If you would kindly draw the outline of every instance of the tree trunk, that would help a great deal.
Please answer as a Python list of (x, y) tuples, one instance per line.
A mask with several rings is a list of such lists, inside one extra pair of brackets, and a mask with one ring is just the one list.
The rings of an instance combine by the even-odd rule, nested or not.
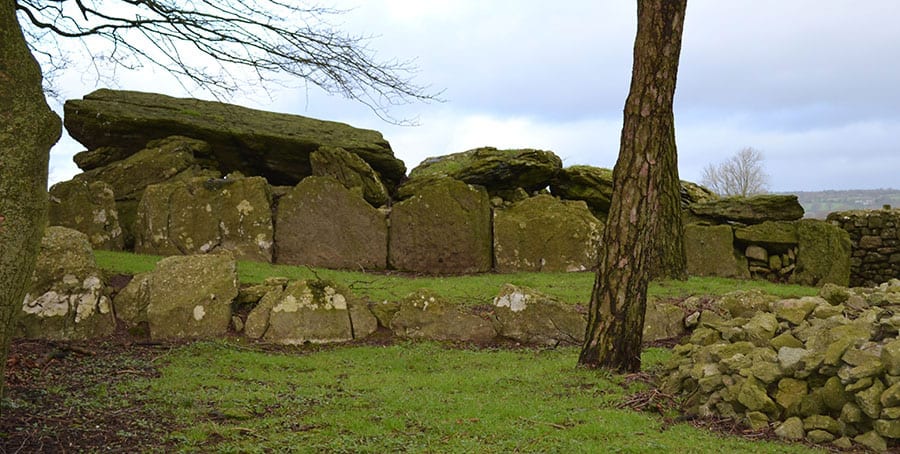
[(0, 397), (5, 387), (5, 368), (9, 345), (17, 316), (21, 312), (24, 295), (30, 282), (46, 220), (47, 200), (47, 172), (50, 148), (58, 139), (61, 133), (61, 119), (48, 107), (43, 93), (41, 71), (26, 44), (16, 17), (15, 6), (13, 0), (0, 0), (0, 356)]
[(635, 372), (640, 370), (640, 356), (648, 283), (652, 273), (682, 274), (685, 267), (674, 123), (673, 102), (680, 51), (686, 0), (638, 0), (638, 29), (634, 47), (634, 64), (630, 92), (625, 105), (619, 157), (613, 171), (613, 193), (608, 220), (603, 237), (599, 267), (591, 298), (586, 338), (578, 363), (586, 367), (602, 367), (618, 371)]

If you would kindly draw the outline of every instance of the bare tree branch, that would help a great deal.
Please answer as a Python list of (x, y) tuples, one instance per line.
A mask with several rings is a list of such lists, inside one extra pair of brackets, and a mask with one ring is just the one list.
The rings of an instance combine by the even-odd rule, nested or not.
[(701, 182), (705, 186), (720, 195), (733, 196), (748, 196), (767, 192), (769, 176), (764, 172), (762, 164), (764, 159), (762, 152), (750, 147), (743, 149), (727, 160), (718, 164), (709, 164), (705, 167)]
[[(388, 111), (391, 106), (417, 101), (440, 101), (439, 94), (412, 82), (411, 76), (417, 71), (412, 61), (376, 60), (374, 51), (366, 46), (372, 37), (349, 35), (336, 30), (325, 19), (346, 12), (316, 5), (278, 0), (14, 0), (21, 24), (28, 35), (32, 51), (45, 57), (44, 61), (65, 62), (63, 46), (54, 39), (103, 40), (106, 46), (87, 46), (93, 64), (99, 62), (131, 69), (141, 68), (145, 64), (163, 68), (181, 80), (192, 82), (217, 97), (244, 90), (251, 83), (285, 83), (285, 78), (311, 83), (330, 93), (357, 100), (370, 108), (382, 119), (396, 123), (405, 123), (390, 116)], [(256, 80), (238, 80), (236, 68), (249, 68)]]

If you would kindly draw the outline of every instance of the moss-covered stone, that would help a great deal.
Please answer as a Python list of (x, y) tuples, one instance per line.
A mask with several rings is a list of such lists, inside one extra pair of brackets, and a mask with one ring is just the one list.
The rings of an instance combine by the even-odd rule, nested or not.
[(147, 317), (147, 310), (150, 300), (150, 288), (152, 271), (134, 275), (127, 285), (114, 296), (113, 303), (116, 316), (127, 328), (132, 328), (149, 321)]
[(742, 242), (762, 245), (766, 247), (782, 248), (792, 246), (798, 244), (798, 237), (796, 225), (792, 222), (776, 221), (768, 221), (762, 223), (734, 229), (735, 239)]
[(264, 296), (259, 305), (252, 310), (245, 325), (245, 332), (248, 337), (279, 344), (292, 345), (307, 343), (325, 343), (349, 341), (354, 338), (350, 312), (352, 296), (346, 288), (332, 282), (316, 280), (291, 281), (283, 290), (275, 288)]
[(182, 135), (202, 140), (212, 145), (212, 157), (221, 171), (227, 173), (238, 171), (250, 176), (262, 176), (275, 185), (294, 185), (311, 173), (309, 155), (323, 146), (339, 147), (358, 155), (377, 171), (389, 187), (395, 187), (406, 173), (404, 163), (395, 157), (387, 141), (376, 131), (355, 128), (345, 124), (291, 115), (266, 112), (228, 104), (192, 99), (179, 99), (157, 94), (101, 89), (86, 95), (83, 100), (68, 100), (65, 105), (65, 125), (70, 135), (90, 149), (111, 146), (134, 152), (141, 149), (149, 141), (173, 135)]
[(151, 338), (156, 339), (209, 338), (221, 336), (227, 332), (231, 318), (231, 304), (238, 292), (236, 263), (232, 255), (227, 253), (169, 257), (158, 262), (150, 278), (150, 295), (147, 311)]
[(716, 302), (716, 305), (727, 311), (733, 318), (744, 317), (750, 318), (760, 312), (768, 311), (771, 303), (779, 299), (772, 295), (767, 294), (759, 290), (739, 290), (722, 295)]
[(765, 385), (760, 381), (754, 377), (749, 377), (740, 387), (739, 393), (737, 399), (741, 404), (751, 411), (760, 411), (769, 414), (777, 413), (778, 409), (774, 402), (769, 397), (766, 391)]
[(427, 290), (420, 290), (408, 296), (401, 301), (399, 309), (392, 318), (390, 322), (390, 328), (396, 336), (405, 338), (471, 342), (481, 343), (490, 341), (495, 338), (497, 334), (491, 322), (486, 318), (468, 311), (462, 306), (448, 302), (441, 297)]
[(274, 246), (271, 198), (266, 181), (260, 177), (245, 178), (211, 179), (199, 178), (149, 186), (142, 197), (135, 226), (135, 251), (139, 253), (166, 255), (198, 254), (224, 250), (232, 251), (237, 259), (271, 262)]
[(358, 195), (347, 189), (334, 178), (313, 176), (306, 178), (279, 200), (277, 211), (275, 240), (278, 245), (277, 263), (349, 269), (385, 269), (387, 265), (388, 230), (385, 215), (367, 203)]
[(900, 420), (889, 420), (879, 419), (874, 422), (875, 430), (883, 437), (892, 439), (896, 439), (900, 438)]
[(598, 249), (604, 225), (592, 215), (583, 202), (571, 201), (562, 201), (550, 195), (539, 195), (514, 204), (509, 209), (495, 210), (493, 224), (494, 260), (496, 270), (502, 272), (533, 271), (585, 271), (596, 267)]
[(645, 315), (643, 333), (643, 342), (652, 342), (657, 340), (677, 338), (685, 334), (684, 313), (683, 309), (677, 305), (660, 301), (650, 301), (647, 305)]
[(799, 249), (796, 267), (790, 282), (803, 285), (820, 286), (829, 283), (844, 286), (849, 286), (851, 245), (848, 233), (842, 229), (826, 222), (810, 219), (805, 219), (797, 223), (797, 228), (799, 240)]
[(605, 219), (609, 210), (612, 193), (612, 170), (604, 168), (582, 165), (568, 167), (560, 171), (550, 187), (552, 194), (561, 198), (569, 200), (581, 200), (586, 202), (591, 211), (599, 218)]
[(798, 325), (809, 316), (818, 305), (827, 303), (819, 297), (803, 297), (796, 299), (785, 299), (772, 303), (772, 308), (777, 318), (788, 322), (794, 325)]
[(881, 353), (881, 360), (887, 373), (893, 375), (900, 375), (900, 339), (895, 339), (888, 342), (883, 346)]
[(802, 219), (804, 212), (795, 195), (759, 195), (751, 197), (729, 197), (693, 204), (688, 208), (694, 215), (717, 222), (737, 222), (747, 224), (758, 224), (767, 221), (793, 221)]
[(526, 344), (553, 345), (580, 345), (583, 341), (587, 321), (585, 316), (577, 312), (572, 305), (560, 302), (553, 298), (531, 289), (505, 284), (494, 301), (494, 314), (496, 321), (495, 327), (498, 335)]
[(873, 419), (877, 419), (880, 415), (882, 406), (880, 401), (881, 395), (885, 390), (885, 387), (880, 379), (874, 379), (872, 385), (866, 389), (856, 393), (854, 397), (855, 402), (866, 416)]
[(484, 186), (492, 195), (495, 191), (522, 188), (529, 192), (546, 188), (556, 176), (562, 167), (561, 159), (550, 151), (530, 149), (500, 150), (492, 147), (484, 147), (457, 153), (427, 159), (410, 171), (410, 180), (433, 177), (448, 177), (470, 184)]
[(97, 338), (111, 335), (115, 329), (111, 302), (106, 293), (103, 274), (96, 265), (90, 244), (85, 234), (68, 228), (58, 226), (46, 228), (39, 254), (24, 300), (21, 304), (21, 312), (18, 318), (18, 333), (24, 337), (60, 340), (76, 340)]
[(794, 441), (803, 439), (805, 437), (805, 433), (802, 420), (798, 417), (792, 417), (787, 419), (775, 428), (775, 434), (780, 438)]
[(362, 196), (367, 202), (376, 207), (387, 204), (389, 200), (389, 194), (378, 174), (372, 169), (370, 165), (357, 155), (337, 147), (323, 146), (310, 155), (310, 160), (312, 175), (319, 176), (329, 176), (335, 178), (349, 190)]
[(789, 378), (782, 378), (778, 383), (774, 396), (776, 403), (790, 412), (795, 413), (802, 399), (808, 392), (808, 382), (787, 377)]
[(879, 452), (887, 451), (887, 441), (874, 430), (873, 430), (857, 436), (852, 440), (874, 451)]
[(684, 239), (688, 274), (696, 276), (714, 276), (746, 279), (750, 277), (746, 259), (734, 249), (734, 240), (732, 227), (727, 225), (711, 226), (704, 226), (693, 224), (685, 225), (685, 232)]
[(491, 212), (487, 194), (484, 190), (452, 179), (443, 179), (410, 199), (394, 204), (390, 219), (391, 227), (389, 233), (389, 261), (394, 268), (405, 271), (454, 274), (484, 272), (492, 268)]
[(118, 213), (112, 188), (107, 183), (100, 181), (89, 182), (82, 180), (72, 180), (58, 183), (50, 187), (48, 221), (49, 225), (63, 226), (77, 230), (87, 235), (93, 248), (108, 250), (122, 250), (124, 245), (123, 232), (119, 224)]

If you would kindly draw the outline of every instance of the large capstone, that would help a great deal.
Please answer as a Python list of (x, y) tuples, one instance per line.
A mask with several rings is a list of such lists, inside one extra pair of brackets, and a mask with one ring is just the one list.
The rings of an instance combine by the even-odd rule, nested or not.
[(410, 180), (450, 177), (471, 184), (483, 186), (492, 194), (499, 191), (521, 188), (529, 192), (546, 188), (554, 178), (562, 166), (561, 159), (551, 151), (528, 149), (501, 150), (491, 147), (484, 147), (438, 157), (428, 158), (410, 172)]
[(262, 177), (220, 179), (201, 178), (149, 186), (145, 191), (138, 208), (137, 221), (135, 225), (135, 252), (160, 255), (187, 255), (213, 252), (223, 249), (231, 251), (237, 259), (271, 262), (273, 250), (273, 228), (269, 187)]
[(112, 189), (107, 183), (100, 181), (89, 182), (84, 180), (71, 180), (53, 185), (49, 192), (49, 214), (48, 219), (49, 225), (62, 226), (77, 230), (87, 235), (92, 247), (96, 249), (113, 250), (122, 250), (124, 245), (123, 232), (120, 226), (114, 193)]
[(227, 332), (231, 319), (231, 303), (238, 293), (236, 262), (229, 252), (214, 254), (167, 257), (158, 262), (149, 279), (149, 300), (146, 308), (151, 338), (156, 339), (211, 338), (222, 336)]
[(279, 200), (276, 218), (276, 241), (278, 245), (277, 263), (307, 265), (344, 269), (385, 269), (387, 262), (387, 227), (385, 215), (331, 177), (313, 177), (306, 178)]
[(795, 195), (767, 195), (747, 197), (729, 197), (691, 204), (689, 210), (695, 215), (703, 219), (708, 219), (715, 222), (736, 222), (746, 224), (756, 224), (768, 221), (792, 221), (802, 219), (804, 211)]
[(372, 205), (376, 207), (384, 205), (389, 201), (389, 195), (377, 172), (372, 169), (370, 165), (357, 155), (336, 147), (321, 147), (310, 155), (310, 161), (313, 175), (320, 176), (330, 176), (343, 184), (346, 188), (359, 195)]
[(713, 226), (704, 226), (693, 224), (685, 225), (685, 245), (688, 274), (696, 276), (713, 276), (739, 278), (750, 278), (746, 258), (735, 250), (732, 227), (727, 225)]
[(552, 345), (580, 345), (583, 341), (587, 321), (585, 316), (576, 310), (575, 306), (563, 303), (549, 296), (528, 288), (505, 284), (493, 302), (497, 333), (501, 336), (525, 344)]
[[(224, 103), (170, 97), (158, 94), (100, 89), (87, 95), (81, 100), (70, 100), (65, 103), (65, 126), (70, 135), (92, 151), (107, 146), (117, 150), (117, 157), (136, 152), (144, 147), (147, 142), (173, 135), (182, 135), (206, 141), (212, 146), (212, 158), (223, 173), (239, 171), (248, 176), (262, 176), (275, 185), (294, 185), (311, 173), (309, 155), (323, 146), (338, 147), (359, 156), (378, 172), (387, 186), (394, 186), (406, 175), (403, 162), (395, 158), (388, 142), (376, 131), (355, 128), (345, 124), (314, 119), (300, 116), (267, 112)], [(103, 158), (95, 157), (94, 161), (103, 162)]]
[(550, 195), (541, 195), (518, 202), (508, 209), (494, 211), (494, 249), (496, 270), (502, 272), (531, 271), (584, 271), (596, 267), (598, 246), (602, 235), (603, 224), (593, 216), (582, 201), (562, 201)]
[(22, 306), (22, 312), (19, 318), (17, 332), (24, 337), (63, 340), (75, 340), (96, 338), (111, 335), (115, 329), (111, 303), (105, 292), (105, 284), (102, 273), (96, 265), (88, 238), (85, 234), (68, 228), (56, 226), (47, 228), (41, 243), (41, 248), (28, 290)]
[(604, 219), (609, 210), (612, 193), (612, 170), (604, 168), (582, 165), (578, 165), (565, 168), (560, 171), (550, 188), (552, 194), (564, 199), (585, 201), (594, 214)]
[(393, 267), (403, 271), (452, 274), (486, 272), (492, 268), (491, 212), (487, 194), (484, 189), (468, 185), (456, 180), (446, 178), (424, 188), (412, 198), (395, 204), (392, 209), (389, 248), (389, 260)]

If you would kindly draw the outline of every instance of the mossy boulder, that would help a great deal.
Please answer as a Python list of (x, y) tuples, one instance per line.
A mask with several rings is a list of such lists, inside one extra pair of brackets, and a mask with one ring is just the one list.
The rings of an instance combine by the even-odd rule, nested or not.
[(561, 159), (552, 152), (532, 149), (518, 149), (502, 150), (492, 147), (483, 147), (459, 153), (429, 158), (410, 171), (410, 180), (449, 177), (466, 183), (485, 187), (489, 193), (520, 188), (530, 192), (545, 188), (548, 186), (562, 167)]
[(734, 229), (734, 236), (736, 240), (745, 243), (750, 243), (759, 245), (769, 248), (782, 248), (797, 245), (799, 240), (796, 223), (792, 222), (776, 221), (767, 221), (762, 223)]
[(170, 97), (159, 94), (101, 89), (88, 94), (81, 100), (70, 100), (65, 103), (65, 126), (70, 135), (91, 150), (103, 147), (115, 147), (133, 153), (143, 148), (147, 142), (173, 135), (181, 135), (203, 140), (212, 146), (212, 158), (223, 173), (240, 172), (249, 176), (263, 176), (274, 185), (294, 185), (311, 173), (309, 155), (323, 146), (338, 147), (357, 155), (369, 164), (389, 187), (394, 187), (406, 174), (403, 162), (395, 158), (388, 142), (376, 131), (355, 128), (345, 124), (291, 115), (261, 111), (224, 103)]
[[(216, 178), (222, 176), (206, 158), (211, 151), (208, 143), (197, 140), (178, 136), (173, 136), (150, 142), (145, 147), (123, 160), (76, 175), (72, 180), (89, 183), (100, 181), (110, 185), (115, 197), (119, 223), (122, 229), (126, 247), (130, 248), (134, 240), (133, 226), (137, 216), (138, 204), (147, 186), (165, 182), (188, 180), (195, 177)], [(68, 203), (62, 199), (61, 204)]]
[(513, 204), (510, 208), (495, 210), (493, 232), (495, 267), (499, 272), (533, 271), (583, 271), (595, 268), (597, 261), (597, 252), (602, 234), (603, 224), (593, 216), (584, 203), (579, 201), (562, 201), (550, 195), (539, 195)]
[(330, 176), (342, 183), (346, 188), (359, 195), (372, 205), (376, 207), (387, 204), (389, 200), (389, 194), (378, 174), (360, 157), (341, 148), (328, 146), (323, 146), (310, 155), (310, 160), (312, 175), (319, 176)]
[(575, 165), (561, 170), (550, 187), (552, 194), (563, 199), (572, 200), (581, 200), (585, 202), (594, 214), (602, 219), (606, 217), (609, 210), (612, 193), (612, 170), (608, 169), (584, 165)]
[(398, 270), (427, 273), (459, 274), (485, 272), (492, 268), (491, 211), (487, 193), (482, 189), (453, 179), (445, 178), (427, 187), (410, 199), (393, 204), (390, 220), (389, 259), (392, 266)]
[(113, 300), (113, 305), (117, 319), (121, 322), (128, 328), (133, 328), (149, 321), (147, 317), (147, 308), (150, 302), (151, 280), (152, 272), (146, 272), (134, 275), (127, 285), (116, 294)]
[(796, 223), (799, 247), (795, 269), (790, 282), (802, 285), (819, 286), (830, 283), (842, 286), (849, 286), (851, 259), (851, 243), (849, 235), (846, 231), (827, 222), (810, 219), (805, 219)]
[(735, 250), (732, 227), (727, 225), (705, 226), (694, 224), (685, 225), (685, 246), (688, 274), (696, 276), (711, 276), (741, 278), (746, 279), (750, 277), (746, 258)]
[(46, 228), (42, 241), (34, 272), (22, 305), (22, 309), (16, 330), (21, 337), (61, 340), (77, 340), (98, 338), (110, 335), (116, 330), (111, 303), (105, 290), (105, 284), (102, 273), (96, 265), (88, 238), (85, 234), (65, 227), (54, 226)]
[(750, 197), (729, 197), (710, 200), (689, 205), (690, 212), (701, 219), (707, 219), (713, 222), (734, 222), (746, 224), (757, 224), (767, 221), (793, 221), (801, 219), (804, 215), (804, 211), (795, 195), (759, 195)]
[(231, 251), (237, 259), (271, 262), (273, 253), (273, 229), (271, 199), (267, 182), (261, 177), (219, 179), (199, 178), (147, 186), (138, 208), (137, 221), (135, 225), (135, 252), (160, 255), (188, 255), (214, 252), (222, 249)]
[(48, 221), (49, 225), (68, 227), (86, 234), (93, 248), (107, 250), (122, 250), (124, 246), (123, 232), (119, 222), (114, 193), (111, 187), (103, 181), (72, 180), (55, 184), (49, 190), (49, 206)]
[(409, 295), (399, 302), (399, 307), (394, 314), (389, 323), (390, 328), (396, 336), (404, 338), (483, 343), (493, 340), (497, 334), (488, 316), (474, 313), (471, 309), (461, 305), (452, 303), (428, 290), (420, 290)]
[(501, 287), (499, 294), (493, 301), (497, 333), (501, 336), (525, 344), (550, 345), (580, 345), (583, 341), (587, 321), (585, 315), (579, 313), (573, 305), (566, 304), (532, 289), (506, 284)]
[(151, 339), (212, 338), (222, 336), (227, 332), (231, 319), (231, 303), (238, 293), (236, 263), (233, 256), (227, 252), (201, 255), (167, 257), (158, 262), (150, 277), (147, 315)]
[(677, 305), (662, 301), (648, 301), (646, 309), (642, 338), (644, 342), (651, 342), (659, 340), (676, 338), (686, 333), (684, 322), (685, 315), (683, 309)]
[(290, 281), (283, 289), (273, 289), (266, 294), (248, 316), (245, 326), (245, 334), (251, 338), (281, 344), (327, 343), (348, 341), (354, 339), (354, 334), (350, 308), (354, 304), (353, 297), (348, 289), (329, 281), (317, 280)]
[(385, 269), (387, 265), (387, 244), (388, 233), (385, 215), (333, 178), (312, 176), (303, 180), (279, 200), (276, 217), (276, 232), (275, 239), (278, 246), (277, 263), (303, 265), (350, 269)]

